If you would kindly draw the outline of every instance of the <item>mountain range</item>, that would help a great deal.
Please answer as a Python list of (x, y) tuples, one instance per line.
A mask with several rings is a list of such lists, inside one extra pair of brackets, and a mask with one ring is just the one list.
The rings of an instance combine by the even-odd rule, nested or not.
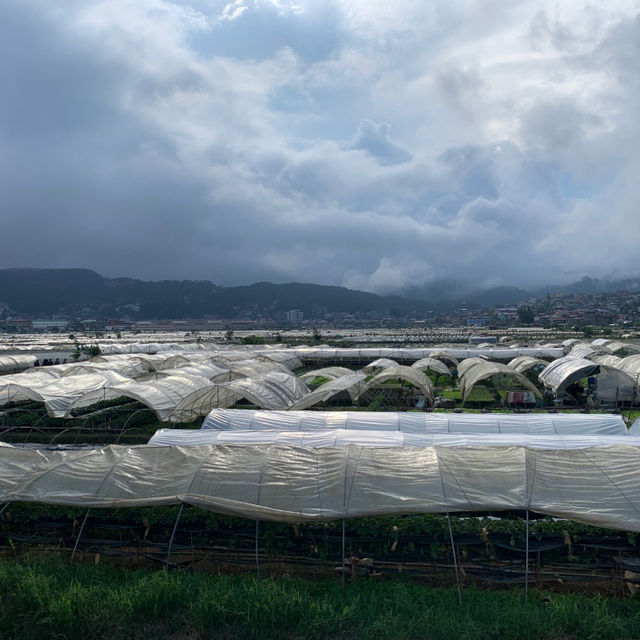
[(509, 286), (473, 291), (459, 281), (443, 281), (403, 290), (400, 295), (383, 296), (342, 287), (301, 283), (276, 284), (261, 282), (243, 286), (223, 287), (206, 280), (158, 281), (145, 281), (129, 278), (106, 278), (89, 269), (42, 269), (15, 268), (0, 270), (0, 308), (5, 304), (13, 313), (35, 315), (67, 314), (77, 317), (127, 315), (141, 319), (200, 317), (204, 316), (235, 317), (248, 314), (273, 316), (291, 309), (300, 309), (308, 317), (337, 312), (356, 313), (377, 312), (401, 315), (411, 311), (446, 311), (462, 307), (480, 307), (514, 305), (531, 297), (540, 297), (557, 292), (568, 294), (584, 293), (589, 294), (621, 290), (640, 291), (640, 277), (615, 280), (602, 280), (586, 277), (579, 281), (560, 286), (552, 286), (529, 291)]
[(141, 319), (199, 317), (210, 315), (222, 317), (236, 317), (250, 313), (256, 315), (272, 315), (294, 309), (302, 310), (308, 318), (327, 312), (376, 312), (404, 314), (412, 310), (426, 310), (429, 305), (424, 301), (407, 299), (399, 296), (383, 296), (341, 287), (299, 283), (277, 284), (261, 282), (245, 286), (221, 287), (207, 281), (163, 281), (151, 282), (127, 278), (108, 279), (88, 269), (0, 269), (0, 302), (16, 313), (33, 315), (68, 314), (76, 317), (129, 315)]

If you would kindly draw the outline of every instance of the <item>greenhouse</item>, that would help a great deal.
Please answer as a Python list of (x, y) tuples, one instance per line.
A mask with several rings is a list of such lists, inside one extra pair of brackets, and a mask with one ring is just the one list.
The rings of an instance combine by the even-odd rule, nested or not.
[(473, 367), (485, 363), (489, 360), (485, 357), (476, 356), (478, 357), (472, 357), (465, 359), (459, 363), (457, 370), (458, 376), (460, 377), (464, 376), (467, 371)]
[(379, 387), (389, 380), (400, 380), (408, 383), (418, 389), (429, 402), (431, 404), (434, 398), (434, 388), (431, 379), (424, 373), (416, 368), (400, 365), (396, 365), (382, 370), (381, 372), (371, 378), (362, 388), (359, 394), (360, 397), (369, 390)]
[(490, 378), (494, 387), (508, 388), (516, 386), (530, 392), (534, 398), (541, 398), (542, 396), (536, 386), (523, 375), (507, 365), (493, 362), (485, 361), (479, 359), (461, 373), (458, 382), (463, 394), (463, 400), (466, 400), (474, 386), (479, 382)]
[(508, 366), (513, 368), (517, 372), (523, 374), (528, 371), (533, 370), (543, 370), (549, 363), (542, 359), (529, 356), (520, 356), (515, 358), (508, 363)]
[[(172, 375), (182, 375), (186, 374), (204, 377), (213, 382), (221, 382), (231, 380), (236, 374), (220, 365), (216, 365), (212, 363), (188, 364), (180, 367), (169, 369), (162, 369), (154, 374), (148, 374), (160, 378)], [(153, 377), (143, 376), (143, 379), (153, 379)]]
[(259, 377), (237, 379), (223, 384), (217, 385), (238, 399), (242, 398), (246, 398), (253, 404), (265, 409), (285, 409), (308, 395), (309, 391), (305, 384), (293, 375), (279, 371), (270, 371)]
[(200, 429), (231, 430), (249, 430), (306, 431), (336, 429), (395, 431), (410, 433), (457, 433), (470, 434), (474, 433), (552, 435), (627, 435), (627, 429), (621, 415), (612, 414), (508, 413), (467, 413), (399, 412), (310, 411), (267, 411), (224, 409), (213, 409), (204, 420)]
[(123, 397), (134, 399), (143, 404), (155, 413), (160, 421), (167, 421), (182, 400), (197, 390), (213, 386), (211, 382), (205, 377), (185, 374), (183, 375), (172, 375), (152, 380), (141, 382), (132, 380), (124, 381), (118, 384), (111, 384), (83, 394), (67, 407), (66, 412), (61, 414), (71, 418), (73, 409), (90, 406), (101, 401)]
[(611, 351), (605, 346), (598, 346), (588, 343), (578, 343), (572, 347), (567, 356), (580, 359), (588, 358), (593, 355), (598, 354), (611, 354)]
[(332, 366), (334, 367), (326, 367), (310, 371), (299, 376), (300, 380), (305, 383), (309, 383), (318, 378), (324, 378), (328, 380), (332, 380), (348, 374), (353, 373), (353, 371), (344, 367)]
[(185, 503), (219, 512), (248, 518), (289, 522), (411, 513), (445, 513), (523, 509), (598, 526), (640, 532), (640, 485), (635, 481), (640, 463), (640, 439), (627, 436), (534, 436), (530, 435), (458, 436), (433, 434), (415, 446), (366, 446), (354, 444), (325, 448), (272, 443), (177, 446), (113, 446), (89, 450), (36, 450), (13, 447), (0, 447), (0, 502), (33, 502), (90, 507), (118, 507)]
[(607, 402), (631, 401), (635, 398), (634, 380), (623, 370), (597, 363), (591, 360), (567, 356), (553, 361), (539, 374), (539, 378), (556, 396), (561, 393), (570, 385), (588, 377), (595, 378), (595, 389), (599, 400)]
[(426, 357), (450, 363), (451, 367), (449, 368), (458, 368), (459, 360), (450, 354), (446, 351), (440, 350), (431, 350)]
[(428, 357), (426, 358), (422, 358), (411, 365), (412, 368), (415, 368), (421, 371), (432, 371), (440, 375), (451, 376), (451, 372), (445, 363), (433, 357)]
[(33, 367), (37, 359), (35, 356), (27, 355), (0, 355), (0, 375), (6, 374), (17, 373)]
[(111, 385), (118, 385), (130, 383), (130, 379), (112, 371), (103, 371), (99, 373), (71, 376), (62, 378), (39, 381), (29, 384), (10, 384), (4, 392), (0, 392), (5, 397), (5, 402), (19, 400), (28, 399), (44, 403), (48, 415), (52, 417), (65, 417), (72, 406), (82, 398), (90, 394), (96, 394), (98, 401), (104, 398), (106, 394), (105, 389)]
[(297, 378), (291, 374), (276, 370), (264, 373), (258, 376), (246, 378), (239, 378), (226, 382), (204, 387), (194, 391), (182, 399), (173, 409), (167, 420), (171, 422), (190, 422), (205, 415), (215, 407), (230, 407), (243, 399), (263, 409), (286, 409), (296, 401), (304, 397), (309, 393), (309, 389)]
[(361, 369), (365, 374), (374, 374), (386, 369), (392, 368), (398, 366), (398, 362), (387, 358), (380, 358), (373, 361)]
[(463, 348), (443, 348), (436, 350), (432, 348), (393, 348), (389, 347), (379, 348), (338, 348), (298, 347), (282, 351), (295, 353), (303, 363), (334, 363), (347, 362), (362, 365), (367, 364), (378, 358), (387, 358), (403, 363), (411, 363), (425, 357), (431, 357), (434, 352), (438, 351), (459, 360), (480, 356), (484, 356), (491, 359), (508, 361), (519, 355), (528, 355), (536, 357), (553, 359), (564, 355), (564, 350), (559, 347), (521, 347), (516, 349), (495, 346), (487, 349)]
[(35, 368), (23, 373), (7, 375), (0, 377), (0, 405), (13, 401), (20, 398), (19, 390), (21, 387), (34, 388), (38, 388), (49, 384), (58, 379), (60, 372), (53, 370), (53, 366), (46, 368)]
[(452, 433), (448, 436), (440, 433), (418, 433), (384, 430), (333, 429), (300, 431), (254, 430), (168, 429), (164, 428), (157, 431), (149, 440), (148, 445), (173, 446), (189, 446), (231, 444), (280, 444), (304, 447), (330, 448), (351, 445), (377, 447), (424, 448), (438, 444), (456, 446), (484, 446), (513, 444), (544, 448), (558, 448), (558, 443), (571, 448), (587, 447), (630, 443), (633, 438), (628, 434), (618, 436), (585, 434), (581, 435), (566, 435), (560, 440), (556, 434), (545, 436), (526, 434), (518, 434)]
[(624, 358), (611, 354), (593, 354), (587, 357), (594, 362), (611, 367), (616, 368), (620, 368), (620, 364)]
[(305, 409), (345, 393), (350, 397), (351, 402), (355, 402), (361, 391), (364, 386), (366, 377), (364, 373), (360, 372), (353, 372), (323, 384), (299, 400), (290, 407), (293, 410), (298, 410)]
[(616, 366), (621, 371), (628, 375), (633, 381), (637, 389), (640, 389), (640, 355), (631, 355), (621, 360)]
[(611, 353), (623, 356), (627, 355), (631, 355), (636, 353), (640, 353), (640, 345), (621, 341), (601, 338), (592, 340), (592, 344), (596, 346), (605, 346), (609, 351)]

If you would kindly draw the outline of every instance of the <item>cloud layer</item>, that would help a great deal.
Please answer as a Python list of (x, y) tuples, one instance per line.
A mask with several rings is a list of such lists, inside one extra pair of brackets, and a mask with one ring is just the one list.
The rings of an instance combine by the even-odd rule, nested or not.
[(227, 285), (263, 280), (340, 284), (384, 293), (442, 278), (464, 279), (478, 285), (533, 284), (566, 281), (586, 274), (605, 277), (638, 273), (636, 241), (640, 234), (640, 155), (638, 151), (640, 100), (640, 3), (632, 0), (593, 5), (582, 2), (480, 0), (421, 2), (251, 0), (172, 2), (164, 0), (75, 0), (60, 5), (42, 0), (10, 0), (0, 5), (0, 146), (0, 266), (86, 266), (108, 276), (209, 279)]

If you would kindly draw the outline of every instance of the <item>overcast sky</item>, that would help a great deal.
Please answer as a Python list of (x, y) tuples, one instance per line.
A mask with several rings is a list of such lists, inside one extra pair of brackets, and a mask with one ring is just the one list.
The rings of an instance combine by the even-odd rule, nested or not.
[(264, 280), (337, 284), (384, 293), (442, 278), (466, 279), (480, 286), (571, 281), (585, 275), (612, 277), (640, 274), (640, 1), (632, 0), (603, 2), (470, 0), (254, 0), (171, 2), (163, 0), (2, 0), (0, 8), (0, 266), (89, 267), (106, 276), (128, 276), (149, 279), (209, 279), (224, 286)]

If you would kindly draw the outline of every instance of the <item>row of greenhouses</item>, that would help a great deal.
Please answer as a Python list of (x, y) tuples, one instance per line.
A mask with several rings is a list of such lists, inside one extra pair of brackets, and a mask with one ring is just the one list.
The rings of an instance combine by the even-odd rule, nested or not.
[(637, 481), (640, 464), (640, 438), (627, 435), (599, 435), (589, 431), (596, 423), (578, 415), (574, 428), (584, 421), (584, 434), (478, 433), (420, 433), (375, 429), (345, 429), (296, 431), (262, 430), (204, 430), (199, 440), (187, 432), (179, 441), (167, 442), (160, 433), (149, 445), (72, 449), (0, 446), (0, 502), (32, 502), (102, 508), (179, 504), (196, 505), (216, 512), (257, 519), (295, 522), (396, 514), (526, 510), (604, 527), (640, 532), (640, 485)]
[[(128, 398), (150, 408), (162, 422), (190, 422), (218, 407), (231, 407), (241, 401), (262, 409), (279, 410), (301, 410), (320, 406), (337, 399), (343, 404), (357, 405), (389, 389), (390, 382), (399, 381), (406, 401), (412, 406), (431, 406), (436, 396), (435, 380), (441, 376), (454, 382), (465, 402), (476, 386), (489, 384), (492, 388), (504, 390), (506, 400), (532, 405), (578, 391), (594, 407), (635, 403), (640, 386), (640, 353), (623, 357), (606, 352), (607, 345), (573, 344), (565, 356), (567, 346), (510, 350), (513, 358), (506, 362), (495, 358), (495, 349), (486, 348), (461, 350), (457, 349), (352, 349), (350, 358), (342, 348), (333, 361), (327, 354), (332, 350), (284, 349), (206, 349), (200, 346), (191, 350), (150, 353), (103, 355), (80, 362), (30, 368), (24, 371), (0, 376), (0, 405), (30, 401), (43, 403), (49, 416), (56, 418), (71, 418), (84, 408), (120, 398)], [(318, 350), (325, 355), (320, 368), (310, 368), (318, 359)], [(379, 356), (359, 367), (356, 363), (365, 356)], [(549, 358), (550, 350), (559, 350), (562, 356)]]

